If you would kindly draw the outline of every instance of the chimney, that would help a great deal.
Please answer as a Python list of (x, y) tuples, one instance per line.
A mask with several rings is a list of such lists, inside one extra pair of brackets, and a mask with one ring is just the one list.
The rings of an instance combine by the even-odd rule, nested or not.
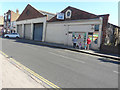
[(16, 13), (19, 14), (19, 10), (17, 9), (16, 8)]

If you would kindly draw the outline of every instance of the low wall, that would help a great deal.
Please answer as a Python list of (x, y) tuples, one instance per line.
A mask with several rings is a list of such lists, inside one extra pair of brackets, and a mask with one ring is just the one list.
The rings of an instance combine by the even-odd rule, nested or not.
[(104, 53), (111, 54), (120, 55), (120, 45), (116, 46), (111, 46), (105, 45), (101, 45), (100, 51)]

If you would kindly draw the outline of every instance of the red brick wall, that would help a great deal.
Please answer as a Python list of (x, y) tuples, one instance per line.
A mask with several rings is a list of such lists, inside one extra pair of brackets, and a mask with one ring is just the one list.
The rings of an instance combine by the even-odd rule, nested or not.
[(111, 46), (105, 45), (101, 45), (101, 50), (100, 51), (104, 53), (111, 54), (120, 55), (120, 46)]
[(104, 14), (103, 19), (102, 32), (103, 32), (102, 35), (102, 44), (104, 44), (105, 40), (107, 27), (108, 23), (109, 14), (106, 15), (105, 16)]
[(44, 17), (46, 16), (40, 13), (40, 12), (30, 5), (28, 4), (22, 13), (17, 20), (17, 21), (31, 19), (40, 17)]

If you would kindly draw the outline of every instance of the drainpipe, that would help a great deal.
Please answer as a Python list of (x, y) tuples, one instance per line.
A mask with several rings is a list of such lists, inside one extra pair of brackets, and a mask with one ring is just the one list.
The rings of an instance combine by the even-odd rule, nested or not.
[(100, 23), (99, 30), (98, 40), (97, 45), (98, 43), (98, 49), (100, 49), (100, 47), (102, 39), (102, 31), (103, 19), (102, 17), (98, 18), (100, 19)]

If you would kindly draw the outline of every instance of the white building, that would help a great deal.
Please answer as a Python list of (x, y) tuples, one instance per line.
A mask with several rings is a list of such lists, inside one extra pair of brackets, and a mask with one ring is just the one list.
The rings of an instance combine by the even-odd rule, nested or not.
[(103, 25), (102, 27), (103, 23), (104, 15), (100, 16), (95, 15), (78, 9), (74, 8), (69, 6), (70, 7), (68, 7), (58, 14), (52, 18), (52, 19), (47, 22), (46, 35), (45, 41), (47, 42), (54, 43), (62, 44), (72, 46), (73, 44), (72, 40), (74, 37), (75, 35), (78, 39), (79, 37), (78, 42), (78, 43), (82, 42), (82, 45), (83, 49), (86, 41), (87, 41), (87, 37), (91, 37), (90, 38), (92, 42), (91, 41), (91, 46), (89, 46), (93, 49), (99, 49), (102, 41), (102, 35), (103, 31), (102, 33)]

